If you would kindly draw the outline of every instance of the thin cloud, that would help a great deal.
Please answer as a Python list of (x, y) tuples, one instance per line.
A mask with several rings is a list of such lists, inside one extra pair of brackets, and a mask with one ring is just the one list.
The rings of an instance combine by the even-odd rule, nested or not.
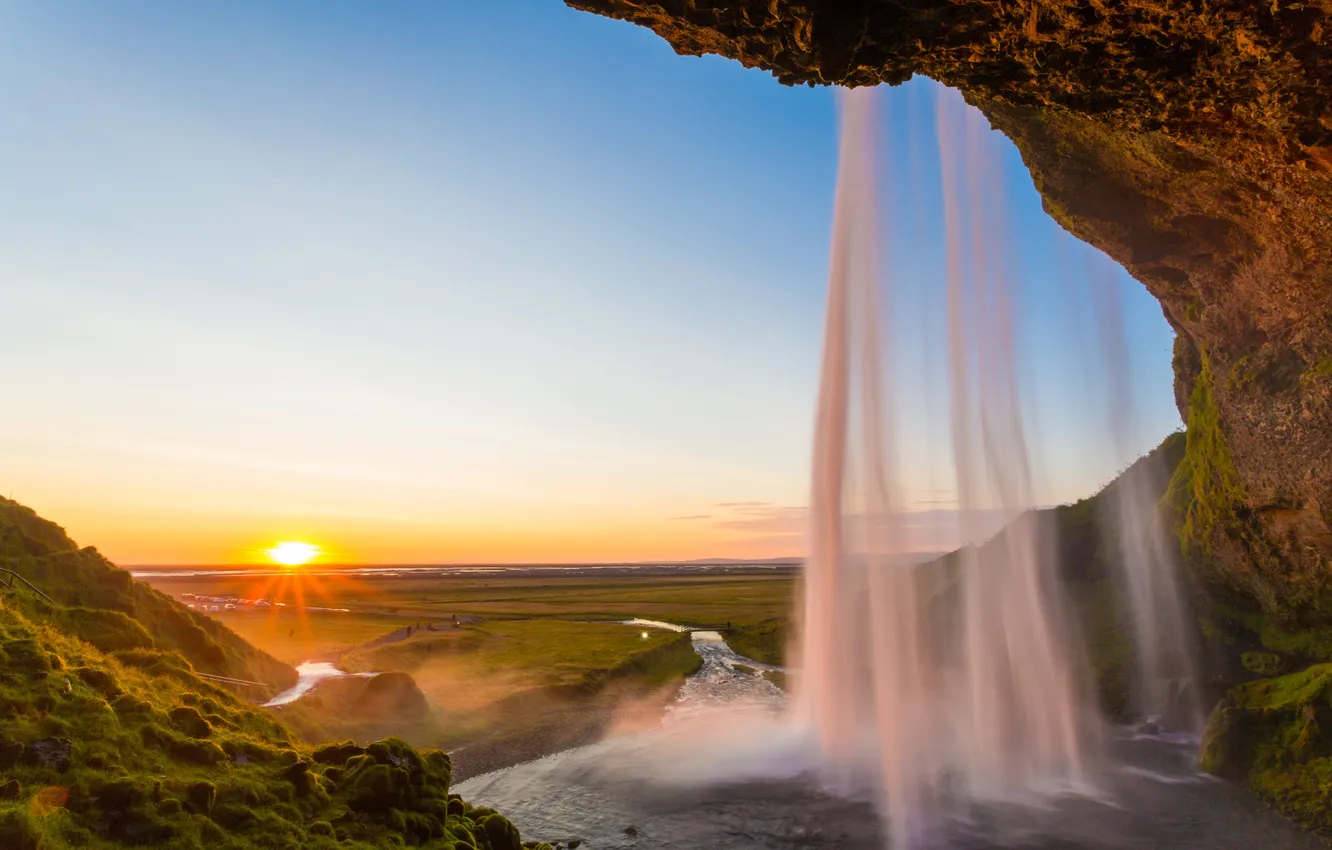
[(720, 521), (714, 524), (720, 528), (786, 535), (803, 534), (806, 530), (808, 512), (806, 508), (794, 506), (780, 506), (769, 503), (755, 503), (751, 506), (739, 511), (740, 517)]
[(670, 520), (697, 520), (710, 518), (714, 515), (708, 514), (695, 514), (697, 515), (692, 515), (669, 517)]

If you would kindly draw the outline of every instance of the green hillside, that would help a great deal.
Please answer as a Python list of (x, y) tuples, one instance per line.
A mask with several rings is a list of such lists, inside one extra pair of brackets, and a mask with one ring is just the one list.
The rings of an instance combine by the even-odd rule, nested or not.
[(52, 609), (36, 594), (24, 593), (10, 597), (16, 606), (33, 615), (58, 622), (63, 629), (103, 650), (156, 649), (179, 652), (197, 671), (263, 683), (278, 692), (296, 681), (295, 670), (251, 646), (220, 623), (183, 606), (112, 564), (91, 547), (79, 548), (58, 525), (38, 516), (34, 511), (11, 500), (0, 498), (0, 566), (21, 575), (58, 604)]
[(196, 670), (277, 683), (290, 678), (291, 670), (115, 568), (92, 549), (77, 550), (59, 528), (11, 501), (0, 503), (0, 553), (8, 542), (11, 567), (51, 596), (50, 602), (20, 583), (0, 588), (0, 848), (34, 850), (39, 848), (149, 846), (177, 848), (422, 847), (486, 850), (519, 850), (523, 845), (516, 829), (500, 815), (449, 796), (450, 757), (436, 750), (417, 750), (394, 737), (362, 747), (349, 743), (312, 749), (300, 743), (274, 715), (197, 676)]

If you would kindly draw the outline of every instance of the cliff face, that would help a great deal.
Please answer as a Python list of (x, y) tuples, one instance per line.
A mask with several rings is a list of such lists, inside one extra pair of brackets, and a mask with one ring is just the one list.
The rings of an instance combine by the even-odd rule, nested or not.
[(570, 6), (651, 27), (682, 54), (716, 53), (773, 72), (784, 84), (897, 84), (918, 73), (959, 89), (1018, 145), (1050, 212), (1069, 231), (1117, 259), (1157, 297), (1178, 335), (1175, 360), (1177, 403), (1190, 426), (1189, 449), (1173, 490), (1181, 518), (1181, 536), (1214, 587), (1293, 626), (1324, 619), (1322, 601), (1332, 577), (1332, 0), (1119, 3), (1099, 0), (567, 0)]

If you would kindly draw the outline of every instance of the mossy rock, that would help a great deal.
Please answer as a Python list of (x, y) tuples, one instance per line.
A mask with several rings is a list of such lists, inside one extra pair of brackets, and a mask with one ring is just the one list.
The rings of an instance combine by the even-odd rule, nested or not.
[(192, 738), (208, 738), (212, 733), (212, 726), (194, 707), (182, 705), (171, 710), (168, 715), (173, 727)]
[(323, 820), (318, 820), (309, 824), (307, 828), (307, 833), (312, 836), (317, 837), (333, 837), (335, 834), (334, 828), (330, 822)]
[(350, 740), (328, 745), (316, 749), (312, 755), (313, 759), (320, 764), (332, 765), (341, 767), (353, 756), (364, 754), (366, 750)]
[(186, 799), (193, 812), (207, 816), (211, 813), (216, 802), (217, 792), (216, 786), (210, 782), (201, 781), (193, 784), (187, 789)]
[(35, 639), (27, 638), (22, 638), (14, 640), (7, 641), (2, 645), (7, 666), (22, 672), (33, 673), (45, 673), (51, 669), (50, 665), (49, 654), (42, 652)]
[(496, 813), (485, 816), (476, 823), (488, 838), (492, 850), (523, 850), (519, 831), (503, 816)]
[(1327, 807), (1327, 788), (1332, 786), (1332, 664), (1320, 664), (1290, 675), (1256, 680), (1233, 689), (1212, 714), (1203, 738), (1199, 762), (1200, 769), (1244, 783), (1275, 807), (1304, 824), (1320, 830), (1332, 829), (1332, 810)]
[(160, 675), (182, 674), (192, 677), (192, 668), (188, 661), (178, 653), (151, 649), (130, 649), (111, 653), (111, 655), (123, 664), (148, 672)]
[(1249, 651), (1241, 654), (1241, 664), (1248, 670), (1256, 675), (1267, 677), (1278, 675), (1282, 671), (1283, 662), (1280, 656), (1274, 653), (1257, 651)]
[(147, 701), (129, 694), (123, 694), (111, 700), (110, 705), (115, 713), (123, 717), (146, 717), (152, 715), (153, 711), (152, 706)]
[(217, 806), (212, 815), (212, 820), (224, 828), (233, 831), (243, 831), (256, 825), (260, 822), (253, 809), (242, 804), (232, 803), (224, 803)]
[(192, 740), (175, 740), (170, 743), (167, 748), (171, 756), (181, 761), (202, 765), (213, 765), (225, 760), (226, 756), (224, 752), (215, 742)]
[[(492, 812), (476, 811), (465, 817), (466, 805), (447, 801), (452, 766), (447, 755), (390, 738), (361, 749), (352, 742), (318, 753), (333, 764), (325, 766), (275, 717), (198, 678), (183, 654), (145, 646), (104, 652), (61, 626), (58, 605), (16, 610), (11, 596), (0, 597), (0, 678), (6, 690), (1, 701), (0, 776), (0, 848), (150, 846), (190, 849), (215, 846), (331, 848), (336, 838), (360, 847), (443, 845), (493, 850), (511, 845), (518, 835), (497, 820), (484, 830), (476, 819)], [(33, 788), (68, 793), (67, 799), (51, 797), (52, 813), (34, 816)], [(121, 599), (119, 611), (129, 617), (153, 592), (131, 582), (134, 598)], [(81, 585), (71, 589), (102, 606), (113, 600)], [(0, 532), (6, 519), (6, 503), (0, 499)], [(121, 622), (117, 614), (103, 621)]]
[(79, 666), (72, 671), (77, 678), (94, 690), (110, 699), (117, 697), (121, 694), (122, 690), (114, 675), (103, 669), (85, 666)]
[(362, 764), (339, 785), (346, 792), (348, 805), (355, 810), (377, 814), (385, 814), (390, 809), (401, 806), (407, 789), (411, 783), (411, 776), (406, 770), (391, 765), (370, 762)]

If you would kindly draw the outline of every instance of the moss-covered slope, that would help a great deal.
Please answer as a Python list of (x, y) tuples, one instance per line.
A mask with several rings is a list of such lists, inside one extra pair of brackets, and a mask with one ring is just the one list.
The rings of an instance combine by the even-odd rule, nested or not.
[(220, 623), (183, 606), (112, 564), (91, 547), (79, 548), (60, 527), (18, 503), (0, 497), (0, 566), (24, 577), (58, 604), (52, 608), (33, 593), (16, 593), (12, 603), (33, 613), (41, 606), (41, 616), (58, 622), (61, 628), (106, 651), (153, 648), (178, 652), (200, 672), (263, 683), (279, 691), (297, 680), (294, 670), (244, 641)]
[(413, 846), (518, 850), (518, 831), (496, 814), (449, 799), (450, 762), (441, 751), (418, 751), (393, 738), (362, 748), (350, 744), (307, 751), (271, 715), (196, 677), (179, 654), (134, 648), (106, 654), (49, 623), (23, 615), (8, 594), (0, 598), (0, 846), (9, 850), (73, 846), (256, 847)]
[[(8, 850), (121, 846), (270, 848), (415, 846), (515, 850), (522, 846), (517, 830), (501, 816), (450, 797), (451, 763), (446, 753), (416, 749), (394, 737), (362, 748), (350, 742), (313, 750), (297, 741), (275, 716), (198, 676), (191, 658), (169, 646), (177, 641), (214, 670), (247, 676), (283, 668), (226, 632), (205, 632), (210, 644), (158, 638), (162, 623), (180, 628), (172, 601), (125, 578), (90, 549), (75, 553), (59, 529), (6, 502), (6, 531), (20, 530), (24, 548), (18, 567), (59, 601), (51, 603), (21, 584), (0, 588), (0, 846)], [(221, 647), (221, 654), (200, 652), (200, 647)]]

